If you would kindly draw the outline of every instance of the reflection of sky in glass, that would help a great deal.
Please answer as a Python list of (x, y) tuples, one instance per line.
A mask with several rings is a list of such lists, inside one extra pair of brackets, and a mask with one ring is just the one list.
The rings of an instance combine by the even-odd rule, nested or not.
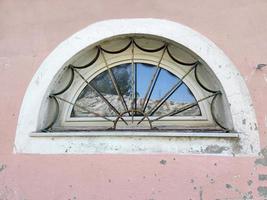
[[(95, 78), (89, 83), (98, 90), (109, 103), (121, 113), (125, 111), (125, 107), (116, 90), (109, 74), (107, 70), (94, 77)], [(116, 83), (126, 104), (128, 109), (135, 108), (132, 96), (132, 79), (133, 75), (131, 63), (119, 65), (111, 69), (113, 75)], [(178, 83), (180, 79), (170, 72), (165, 69), (161, 68), (159, 75), (147, 106), (145, 112), (153, 110), (163, 96), (170, 91), (172, 87)], [(136, 101), (136, 108), (141, 109), (150, 83), (157, 68), (155, 65), (140, 63), (135, 63), (136, 77), (136, 92), (137, 96)], [(155, 112), (152, 116), (161, 116), (162, 114), (166, 114), (183, 106), (192, 103), (196, 101), (189, 88), (183, 83)], [(103, 100), (97, 93), (92, 91), (89, 86), (86, 86), (81, 93), (76, 101), (77, 105), (84, 107), (93, 112), (107, 116), (116, 116), (113, 110)], [(181, 116), (195, 116), (200, 115), (200, 108), (197, 106), (192, 109), (186, 111), (177, 115)], [(75, 106), (72, 115), (77, 117), (82, 116), (93, 116), (76, 107)]]
[[(158, 100), (164, 96), (180, 79), (168, 71), (162, 68), (154, 89), (151, 96), (151, 100)], [(137, 66), (137, 93), (141, 96), (139, 97), (144, 98), (151, 80), (156, 69), (156, 66), (148, 64), (138, 63)], [(182, 84), (171, 96), (168, 100), (171, 101), (185, 103), (190, 103), (195, 102), (195, 99), (193, 95), (189, 89), (185, 84)]]

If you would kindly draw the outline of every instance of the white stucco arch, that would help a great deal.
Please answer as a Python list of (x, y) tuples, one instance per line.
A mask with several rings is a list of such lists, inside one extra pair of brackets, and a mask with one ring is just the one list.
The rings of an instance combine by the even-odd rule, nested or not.
[[(64, 153), (66, 148), (71, 147), (73, 153), (117, 152), (126, 153), (131, 152), (135, 153), (142, 152), (163, 152), (186, 153), (190, 152), (197, 153), (213, 145), (215, 141), (217, 146), (225, 148), (221, 153), (227, 154), (231, 155), (238, 145), (242, 146), (239, 150), (233, 153), (241, 154), (256, 154), (259, 150), (259, 143), (257, 125), (255, 114), (252, 105), (248, 90), (243, 79), (234, 65), (224, 53), (212, 42), (202, 35), (183, 25), (171, 21), (156, 19), (122, 19), (118, 20), (109, 20), (95, 23), (76, 33), (64, 41), (54, 49), (44, 61), (34, 76), (27, 90), (22, 104), (18, 122), (15, 143), (15, 152), (28, 153)], [(227, 99), (230, 104), (230, 110), (235, 130), (239, 132), (239, 141), (236, 143), (232, 143), (225, 139), (212, 138), (205, 140), (201, 138), (195, 138), (196, 143), (194, 147), (190, 149), (190, 142), (185, 139), (175, 139), (166, 146), (165, 139), (158, 141), (148, 141), (145, 139), (137, 144), (138, 139), (112, 138), (101, 138), (102, 143), (107, 142), (105, 149), (99, 147), (100, 139), (96, 138), (87, 139), (70, 137), (63, 139), (52, 140), (48, 137), (31, 137), (30, 133), (37, 131), (39, 117), (42, 104), (42, 99), (46, 98), (46, 92), (54, 78), (63, 67), (68, 60), (87, 47), (107, 38), (110, 38), (118, 35), (135, 34), (139, 34), (154, 35), (174, 41), (184, 46), (194, 52), (206, 62), (222, 85)], [(82, 142), (90, 143), (89, 148), (81, 147)], [(163, 147), (159, 150), (152, 150), (161, 143)], [(142, 145), (142, 150), (133, 150), (137, 145)], [(114, 145), (119, 147), (114, 152)], [(176, 144), (181, 143), (178, 148)], [(246, 123), (243, 123), (245, 118)]]

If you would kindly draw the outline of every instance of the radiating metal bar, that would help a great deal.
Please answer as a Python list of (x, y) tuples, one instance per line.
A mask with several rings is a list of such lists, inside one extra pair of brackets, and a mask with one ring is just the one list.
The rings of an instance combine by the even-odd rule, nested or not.
[(55, 123), (58, 118), (59, 114), (59, 104), (56, 98), (54, 97), (56, 96), (49, 96), (49, 98), (53, 99), (55, 101), (56, 105), (56, 109), (55, 113), (56, 113), (53, 119), (46, 127), (42, 129), (42, 132), (46, 132), (50, 130)]
[(167, 101), (174, 92), (178, 90), (177, 89), (183, 84), (183, 81), (196, 66), (197, 64), (195, 65), (180, 79), (179, 80), (167, 93), (163, 96), (155, 106), (151, 109), (150, 110), (150, 111), (146, 113), (149, 115), (153, 115), (162, 105), (163, 104)]
[(134, 84), (135, 88), (134, 92), (135, 94), (135, 99), (134, 106), (135, 106), (134, 108), (136, 111), (137, 107), (137, 66), (138, 66), (135, 62), (134, 67), (134, 72), (135, 76), (134, 79), (135, 77), (134, 82), (135, 80), (135, 86)]
[(178, 109), (170, 112), (161, 116), (158, 117), (152, 120), (151, 121), (153, 122), (168, 116), (172, 116), (176, 114), (180, 113), (189, 109), (193, 107), (198, 105), (198, 103), (203, 101), (216, 95), (220, 93), (220, 91), (215, 93), (214, 93), (208, 96), (201, 99), (196, 102), (189, 104)]
[[(164, 104), (170, 97), (183, 83), (184, 78), (195, 68), (197, 64), (195, 65), (180, 79), (179, 80), (167, 93), (163, 96), (155, 106), (146, 113), (149, 116), (151, 116)], [(144, 116), (138, 123), (138, 124), (142, 122), (144, 120)]]
[(150, 113), (148, 113), (148, 115), (152, 115), (166, 102), (175, 91), (177, 91), (177, 90), (183, 83), (184, 78), (188, 76), (191, 71), (196, 67), (196, 65), (192, 67), (178, 82), (163, 96), (160, 100), (157, 105), (156, 105), (152, 108)]
[(96, 62), (100, 54), (100, 49), (97, 48), (97, 53), (93, 60), (91, 61), (87, 64), (83, 66), (79, 66), (69, 65), (73, 68), (80, 69), (82, 69), (86, 68), (90, 66)]
[[(130, 96), (132, 96), (131, 103), (131, 110), (137, 109), (136, 108), (136, 79), (134, 58), (134, 43), (132, 38), (131, 41), (131, 47), (132, 45), (131, 53), (132, 55), (131, 60), (132, 76), (131, 84), (132, 88), (131, 86), (132, 92), (131, 90), (132, 95)], [(133, 124), (133, 120), (134, 114), (135, 113), (131, 112), (131, 116), (132, 122)]]
[(57, 96), (54, 96), (55, 98), (67, 103), (77, 107), (83, 110), (88, 112), (89, 113), (93, 114), (98, 117), (100, 117), (108, 121), (114, 122), (114, 121), (108, 118), (97, 113), (93, 112), (86, 108), (82, 106), (78, 105), (75, 103), (73, 103), (67, 100)]
[(125, 111), (129, 110), (128, 109), (127, 105), (123, 97), (123, 95), (122, 95), (117, 83), (116, 79), (113, 74), (111, 70), (108, 66), (107, 60), (106, 59), (104, 55), (100, 46), (98, 47), (101, 49), (100, 52), (105, 64), (105, 66), (107, 69), (109, 75), (111, 79), (113, 85), (116, 91), (117, 95), (118, 95), (123, 106)]
[(148, 121), (151, 131), (153, 128), (151, 121), (147, 115), (141, 111), (139, 110), (130, 110), (126, 111), (120, 114), (120, 116), (118, 116), (114, 122), (113, 130), (114, 129), (115, 131), (117, 123), (121, 117), (122, 120), (122, 117), (124, 114), (132, 112), (133, 113), (141, 113), (144, 117), (148, 119)]
[[(102, 95), (100, 91), (99, 91), (91, 84), (80, 74), (78, 70), (74, 69), (74, 70), (83, 80), (95, 93), (97, 93), (106, 104), (107, 104), (119, 117), (120, 113), (107, 99)], [(122, 120), (123, 122), (128, 125), (126, 121), (123, 118)]]
[(161, 71), (160, 65), (167, 48), (167, 44), (165, 44), (163, 51), (163, 52), (158, 63), (156, 67), (156, 69), (155, 73), (154, 73), (149, 85), (148, 89), (145, 96), (144, 100), (142, 104), (141, 110), (144, 112), (145, 112), (146, 107), (148, 103), (154, 88), (159, 75)]

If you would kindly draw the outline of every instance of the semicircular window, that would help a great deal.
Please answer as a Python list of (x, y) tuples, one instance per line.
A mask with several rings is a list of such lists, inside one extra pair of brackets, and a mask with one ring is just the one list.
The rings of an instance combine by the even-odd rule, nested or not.
[[(79, 106), (74, 106), (70, 117), (96, 117), (95, 113), (102, 116), (116, 117), (118, 113), (126, 113), (126, 119), (132, 116), (140, 116), (159, 117), (164, 115), (169, 116), (200, 116), (201, 112), (199, 106), (196, 104), (195, 106), (178, 113), (172, 112), (183, 107), (197, 102), (191, 91), (182, 80), (164, 68), (160, 68), (159, 76), (155, 78), (154, 83), (152, 83), (154, 75), (157, 69), (157, 66), (144, 63), (135, 63), (133, 67), (130, 62), (126, 64), (122, 64), (112, 68), (111, 72), (114, 79), (110, 78), (109, 72), (107, 70), (96, 76), (82, 91), (78, 97), (75, 104)], [(91, 88), (93, 86), (98, 92)], [(116, 90), (116, 86), (113, 85), (117, 85), (118, 93)], [(87, 110), (82, 109), (86, 106)]]
[[(97, 46), (83, 51), (64, 68), (63, 72), (56, 82), (57, 84), (52, 90), (57, 92), (50, 94), (49, 106), (46, 125), (43, 131), (68, 130), (125, 130), (143, 129), (148, 130), (190, 130), (227, 130), (223, 124), (225, 117), (223, 94), (219, 84), (212, 75), (205, 63), (200, 63), (200, 58), (183, 48), (161, 40), (141, 37), (132, 38), (126, 37), (104, 42)], [(178, 59), (180, 55), (182, 60)]]

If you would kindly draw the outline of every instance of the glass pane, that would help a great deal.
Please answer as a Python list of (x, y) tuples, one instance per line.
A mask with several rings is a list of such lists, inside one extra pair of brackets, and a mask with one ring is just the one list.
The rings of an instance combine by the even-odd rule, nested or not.
[(154, 74), (156, 71), (156, 66), (148, 64), (141, 63), (137, 63), (136, 68), (136, 87), (137, 105), (137, 109), (139, 109), (141, 110), (142, 105), (149, 86)]
[[(160, 73), (157, 80), (149, 101), (146, 108), (146, 112), (153, 110), (159, 105), (159, 101), (168, 93), (175, 84), (179, 83), (180, 79), (170, 72), (164, 69), (161, 69)], [(183, 84), (163, 103), (153, 115), (154, 116), (159, 116), (170, 112), (189, 104), (196, 102), (195, 98), (189, 88), (184, 84)], [(152, 66), (144, 66), (147, 64), (138, 65), (137, 71), (138, 71), (137, 77), (139, 74), (145, 78), (143, 79), (139, 78), (137, 83), (138, 87), (138, 93), (142, 94), (140, 101), (142, 102), (143, 99), (147, 90), (148, 89), (141, 85), (145, 83), (147, 88), (155, 72), (156, 68), (155, 66), (151, 67)], [(177, 116), (197, 116), (201, 115), (199, 107), (197, 106), (177, 114)]]
[[(175, 103), (179, 105), (176, 107), (175, 108), (177, 109), (189, 104), (197, 102), (196, 101), (196, 100), (190, 89), (183, 83), (177, 91), (171, 95), (167, 102), (170, 104), (176, 104), (172, 102), (177, 102)], [(177, 114), (174, 116), (200, 116), (201, 114), (201, 112), (199, 107), (198, 105), (196, 106), (191, 108), (187, 110)]]
[[(93, 79), (90, 83), (93, 86), (106, 98), (108, 102), (120, 112), (124, 112), (126, 110), (123, 105), (122, 100), (119, 95), (118, 95), (108, 71), (104, 71)], [(91, 111), (95, 112), (102, 115), (109, 116), (118, 116), (97, 93), (93, 92), (89, 86), (86, 86), (85, 88), (79, 96), (76, 102), (79, 106), (84, 106)], [(130, 94), (131, 94), (131, 64), (124, 64), (114, 67), (111, 71), (115, 79), (115, 82), (122, 95), (127, 106), (128, 109), (131, 104), (131, 98)], [(81, 108), (75, 107), (72, 116), (74, 117), (87, 116)], [(93, 114), (88, 116), (94, 116)]]
[[(133, 72), (131, 63), (119, 65), (111, 69), (111, 72), (115, 78), (115, 82), (127, 106), (123, 106), (122, 100), (118, 94), (111, 79), (111, 76), (107, 70), (95, 77), (90, 83), (93, 86), (106, 98), (108, 102), (117, 109), (120, 113), (125, 111), (126, 109), (131, 110), (133, 102), (132, 94), (134, 86), (132, 84), (133, 73), (135, 73), (136, 79), (136, 109), (141, 110), (144, 99), (153, 76), (157, 68), (155, 65), (140, 63), (135, 63), (135, 72)], [(146, 108), (146, 112), (153, 110), (159, 105), (159, 101), (169, 92), (174, 85), (178, 83), (180, 79), (162, 67), (160, 73)], [(154, 112), (153, 116), (159, 116), (168, 113), (191, 103), (197, 102), (196, 100), (188, 87), (183, 83), (161, 106), (157, 108), (156, 112)], [(86, 108), (91, 111), (106, 116), (118, 116), (97, 93), (92, 90), (89, 86), (86, 86), (77, 99), (76, 104)], [(197, 116), (201, 115), (200, 108), (196, 106), (176, 115), (178, 116)], [(91, 114), (76, 106), (73, 110), (71, 117), (90, 117), (95, 115)], [(140, 113), (136, 113), (136, 115), (140, 115)], [(132, 108), (135, 108), (134, 104)]]
[(79, 96), (76, 101), (77, 106), (75, 106), (72, 111), (71, 117), (96, 117), (96, 115), (89, 112), (79, 107), (78, 106), (80, 106), (84, 108), (85, 108), (91, 112), (94, 112), (103, 116), (114, 116), (115, 114), (111, 108), (104, 102), (100, 96), (96, 93), (88, 86), (86, 86), (83, 90)]
[[(117, 83), (119, 89), (127, 106), (128, 110), (132, 109), (131, 108), (132, 98), (131, 94), (132, 92), (132, 85), (131, 87), (132, 79), (132, 65), (130, 64), (123, 64), (112, 68), (112, 73), (113, 73)], [(122, 103), (117, 101), (113, 101), (115, 106), (118, 105), (122, 105)], [(122, 106), (122, 108), (120, 108), (120, 112), (121, 110), (125, 111)]]

